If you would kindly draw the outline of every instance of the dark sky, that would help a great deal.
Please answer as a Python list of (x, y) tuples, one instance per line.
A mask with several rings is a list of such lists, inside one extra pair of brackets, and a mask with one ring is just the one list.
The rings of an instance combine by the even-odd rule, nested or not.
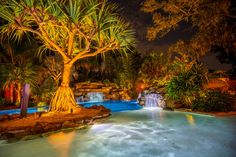
[(121, 10), (121, 13), (125, 19), (131, 23), (136, 32), (136, 36), (138, 41), (137, 46), (137, 50), (142, 54), (146, 54), (153, 50), (158, 51), (165, 51), (168, 47), (171, 44), (175, 43), (177, 40), (182, 39), (187, 39), (191, 36), (191, 32), (185, 30), (186, 26), (182, 24), (179, 29), (175, 30), (175, 31), (168, 34), (164, 37), (160, 39), (157, 39), (153, 41), (148, 41), (146, 38), (146, 28), (151, 25), (152, 25), (152, 18), (151, 14), (144, 13), (140, 8), (142, 7), (140, 6), (143, 1), (144, 0), (109, 0), (116, 3), (120, 6)]

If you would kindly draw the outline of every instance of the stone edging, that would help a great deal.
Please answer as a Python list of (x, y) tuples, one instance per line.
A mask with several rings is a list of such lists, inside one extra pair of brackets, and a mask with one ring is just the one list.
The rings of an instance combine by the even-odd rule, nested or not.
[(37, 137), (42, 137), (46, 135), (65, 130), (77, 130), (84, 129), (91, 125), (100, 120), (102, 120), (110, 116), (112, 114), (108, 113), (102, 113), (104, 114), (93, 116), (95, 117), (88, 117), (84, 119), (73, 119), (67, 120), (63, 122), (52, 123), (42, 122), (36, 122), (36, 123), (33, 128), (28, 126), (26, 127), (12, 128), (8, 128), (0, 127), (0, 138), (1, 140), (22, 139), (32, 139), (32, 136)]

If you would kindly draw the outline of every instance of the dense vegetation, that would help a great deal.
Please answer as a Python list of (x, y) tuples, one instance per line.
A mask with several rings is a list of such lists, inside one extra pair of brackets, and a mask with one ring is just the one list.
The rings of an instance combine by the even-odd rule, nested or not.
[(75, 102), (73, 92), (70, 87), (70, 80), (72, 68), (76, 61), (108, 52), (113, 51), (126, 52), (134, 43), (134, 33), (129, 24), (120, 18), (116, 12), (116, 6), (105, 1), (94, 0), (56, 1), (48, 0), (50, 1), (42, 1), (29, 0), (17, 1), (12, 0), (8, 1), (3, 1), (0, 5), (0, 17), (5, 20), (3, 25), (1, 27), (0, 31), (3, 37), (6, 36), (16, 41), (20, 41), (24, 35), (30, 34), (40, 42), (39, 55), (50, 50), (59, 55), (63, 65), (62, 80), (53, 97), (50, 104), (50, 111), (69, 111), (72, 109), (77, 109), (78, 107)]
[(210, 112), (214, 111), (227, 112), (233, 110), (233, 106), (234, 102), (233, 103), (232, 95), (226, 92), (222, 92), (217, 90), (211, 90), (207, 91), (201, 96), (196, 97), (196, 98), (193, 102), (191, 107), (193, 110), (200, 111)]
[(232, 95), (227, 92), (214, 89), (210, 90), (205, 87), (211, 79), (228, 75), (220, 75), (210, 74), (201, 62), (201, 58), (211, 51), (225, 56), (220, 59), (225, 62), (230, 55), (231, 61), (235, 56), (236, 45), (235, 36), (235, 17), (229, 0), (223, 1), (216, 1), (210, 0), (206, 1), (196, 0), (164, 1), (146, 0), (142, 5), (142, 10), (153, 15), (153, 26), (147, 28), (147, 39), (152, 40), (163, 37), (168, 33), (177, 28), (183, 23), (187, 24), (195, 33), (190, 40), (180, 41), (170, 46), (167, 52), (152, 51), (148, 54), (143, 55), (134, 47), (134, 33), (129, 24), (122, 19), (115, 11), (117, 7), (113, 4), (97, 0), (86, 1), (88, 0), (45, 1), (25, 0), (21, 1), (3, 1), (0, 6), (1, 30), (0, 61), (0, 85), (3, 90), (0, 105), (13, 104), (19, 106), (22, 86), (26, 83), (31, 84), (31, 104), (51, 104), (51, 111), (67, 111), (76, 106), (74, 101), (74, 97), (71, 88), (76, 82), (91, 81), (98, 81), (106, 83), (112, 82), (121, 88), (128, 90), (131, 97), (135, 99), (139, 91), (151, 88), (165, 95), (166, 100), (171, 100), (185, 107), (200, 111), (229, 111), (233, 109)]

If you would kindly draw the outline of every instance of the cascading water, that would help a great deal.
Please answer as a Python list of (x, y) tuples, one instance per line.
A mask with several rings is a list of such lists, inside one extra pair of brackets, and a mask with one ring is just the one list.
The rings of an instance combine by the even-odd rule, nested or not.
[(162, 95), (155, 93), (148, 93), (144, 92), (146, 93), (140, 93), (138, 97), (139, 102), (140, 104), (146, 106), (144, 107), (153, 108), (159, 107), (164, 108), (166, 104), (165, 105), (164, 97)]
[(102, 92), (89, 92), (91, 93), (87, 93), (87, 95), (82, 95), (76, 98), (76, 103), (79, 104), (82, 102), (100, 102), (104, 101), (104, 96)]
[(158, 94), (152, 93), (148, 94), (146, 94), (145, 97), (145, 107), (153, 107), (151, 108), (155, 107), (158, 107)]
[(100, 102), (104, 100), (103, 98), (104, 96), (102, 92), (89, 92), (91, 93), (87, 93), (88, 98), (89, 102)]
[(80, 102), (84, 102), (84, 96), (80, 96), (76, 98), (76, 103), (78, 104)]

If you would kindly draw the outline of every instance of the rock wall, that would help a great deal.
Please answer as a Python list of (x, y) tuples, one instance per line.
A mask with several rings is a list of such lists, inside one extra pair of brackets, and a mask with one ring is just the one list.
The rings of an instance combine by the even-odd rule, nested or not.
[(76, 83), (74, 87), (74, 93), (75, 97), (79, 97), (82, 96), (86, 97), (87, 93), (92, 92), (102, 92), (104, 96), (104, 100), (129, 100), (131, 99), (129, 95), (128, 96), (128, 91), (126, 90), (121, 89), (117, 87), (114, 83), (105, 83), (107, 84), (96, 82), (82, 82), (80, 83)]

